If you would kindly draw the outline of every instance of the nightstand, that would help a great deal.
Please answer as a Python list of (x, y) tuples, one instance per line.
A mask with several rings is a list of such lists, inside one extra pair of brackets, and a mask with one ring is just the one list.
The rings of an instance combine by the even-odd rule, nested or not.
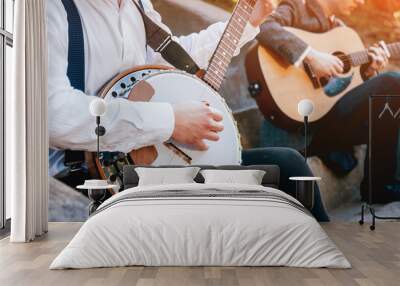
[(99, 207), (106, 197), (107, 189), (111, 189), (115, 190), (119, 188), (119, 186), (117, 185), (113, 185), (108, 183), (107, 180), (85, 180), (85, 181), (84, 185), (77, 186), (76, 188), (79, 189), (84, 189), (88, 190), (88, 196), (91, 201), (92, 201), (90, 205), (89, 206), (89, 215), (96, 211), (98, 207)]

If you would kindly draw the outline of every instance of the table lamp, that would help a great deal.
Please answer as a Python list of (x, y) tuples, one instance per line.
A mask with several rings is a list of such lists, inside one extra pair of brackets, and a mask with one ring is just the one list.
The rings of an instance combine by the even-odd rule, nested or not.
[[(91, 180), (85, 180), (84, 185), (77, 186), (78, 189), (88, 189), (88, 196), (91, 201), (89, 208), (89, 214), (93, 214), (104, 200), (106, 196), (106, 189), (113, 189), (119, 186), (109, 184), (107, 180), (89, 179)], [(100, 163), (100, 137), (105, 135), (106, 131), (105, 127), (100, 125), (101, 121), (101, 117), (105, 115), (107, 109), (107, 105), (105, 100), (101, 98), (96, 98), (91, 101), (89, 106), (89, 110), (90, 114), (96, 117), (96, 122), (97, 126), (95, 130), (95, 134), (97, 135), (97, 157)]]
[(100, 161), (100, 137), (105, 135), (106, 131), (105, 127), (101, 126), (100, 123), (100, 118), (105, 114), (107, 109), (107, 105), (105, 100), (101, 98), (97, 98), (91, 101), (89, 108), (91, 115), (95, 116), (96, 118), (96, 122), (97, 126), (95, 130), (95, 132), (97, 136), (97, 157)]

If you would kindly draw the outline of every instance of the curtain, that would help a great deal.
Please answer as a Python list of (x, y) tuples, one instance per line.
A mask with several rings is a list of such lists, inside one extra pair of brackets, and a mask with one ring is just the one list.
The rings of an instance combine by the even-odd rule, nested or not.
[(46, 22), (45, 11), (45, 0), (17, 0), (15, 4), (14, 60), (13, 85), (13, 94), (6, 101), (6, 160), (7, 164), (6, 177), (6, 187), (10, 188), (12, 205), (11, 214), (11, 233), (10, 242), (27, 242), (32, 240), (46, 232), (48, 228), (48, 139), (47, 116), (47, 36), (45, 26)]

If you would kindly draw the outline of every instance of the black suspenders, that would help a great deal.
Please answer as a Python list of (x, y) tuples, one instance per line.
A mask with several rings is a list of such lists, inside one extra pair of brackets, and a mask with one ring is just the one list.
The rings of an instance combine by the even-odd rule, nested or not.
[[(85, 93), (85, 61), (84, 40), (82, 24), (80, 16), (76, 6), (73, 0), (61, 0), (67, 13), (68, 27), (68, 60), (67, 75), (70, 81), (72, 87)], [(85, 155), (83, 151), (77, 151), (65, 150), (64, 165), (70, 167), (71, 171), (80, 170), (85, 160)]]
[(61, 0), (67, 13), (68, 27), (68, 35), (69, 39), (68, 50), (68, 64), (67, 75), (71, 83), (74, 88), (85, 92), (85, 62), (84, 45), (84, 41), (82, 25), (80, 16), (75, 4), (73, 0)]

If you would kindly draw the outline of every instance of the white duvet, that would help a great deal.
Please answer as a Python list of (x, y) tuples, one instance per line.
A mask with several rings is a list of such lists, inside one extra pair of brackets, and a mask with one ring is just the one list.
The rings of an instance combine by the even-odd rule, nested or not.
[(99, 212), (87, 220), (73, 239), (51, 264), (50, 269), (108, 267), (135, 265), (158, 266), (279, 266), (349, 268), (350, 264), (312, 216), (291, 205), (277, 201), (254, 198), (238, 198), (232, 197), (220, 198), (208, 197), (156, 198), (133, 200), (120, 200), (135, 192), (181, 190), (202, 191), (215, 188), (221, 191), (258, 190), (264, 191), (271, 195), (278, 195), (294, 202), (298, 202), (289, 196), (278, 190), (260, 186), (221, 184), (184, 184), (178, 185), (149, 186), (132, 188), (114, 196), (101, 205)]

